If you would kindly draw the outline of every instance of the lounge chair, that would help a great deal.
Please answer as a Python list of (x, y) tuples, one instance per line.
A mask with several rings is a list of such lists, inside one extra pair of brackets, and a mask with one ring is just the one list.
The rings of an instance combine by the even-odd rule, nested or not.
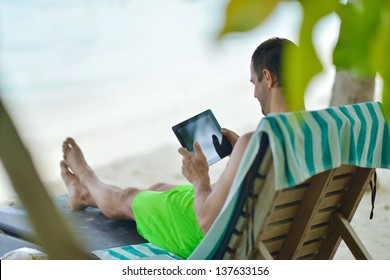
[(21, 239), (0, 233), (0, 257), (9, 252), (15, 250), (23, 248), (27, 248), (41, 250), (41, 248), (37, 246), (36, 245)]
[[(131, 244), (138, 244), (147, 242), (138, 234), (135, 222), (131, 221), (112, 220), (105, 217), (97, 208), (88, 208), (84, 211), (73, 211), (68, 202), (68, 195), (62, 195), (54, 198), (53, 201), (61, 216), (70, 227), (75, 237), (76, 242), (84, 249), (90, 251)], [(27, 213), (22, 205), (9, 206), (11, 207), (0, 208), (0, 230), (11, 238), (3, 239), (2, 246), (14, 246), (12, 237), (34, 243), (37, 243), (36, 235), (29, 221)], [(29, 247), (36, 248), (36, 245)], [(0, 251), (4, 251), (1, 247)]]
[(370, 259), (371, 257), (352, 228), (350, 222), (366, 189), (371, 185), (373, 201), (375, 197), (375, 168), (390, 168), (390, 129), (383, 116), (380, 103), (365, 103), (346, 106), (329, 108), (324, 110), (272, 115), (263, 119), (249, 144), (234, 182), (226, 204), (208, 233), (189, 259), (332, 259), (342, 238), (356, 259)]

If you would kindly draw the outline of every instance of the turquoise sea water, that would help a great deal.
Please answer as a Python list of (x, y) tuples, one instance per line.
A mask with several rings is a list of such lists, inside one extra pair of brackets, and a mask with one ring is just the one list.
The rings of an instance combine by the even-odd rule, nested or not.
[[(157, 94), (153, 87), (155, 83), (174, 86), (181, 83), (187, 84), (190, 76), (202, 83), (205, 78), (216, 70), (223, 60), (233, 64), (235, 58), (248, 58), (250, 50), (268, 36), (286, 36), (296, 40), (297, 35), (294, 29), (299, 12), (298, 8), (282, 9), (280, 17), (290, 17), (281, 21), (276, 21), (269, 26), (236, 39), (230, 38), (217, 45), (214, 40), (224, 18), (224, 8), (227, 1), (222, 0), (210, 1), (168, 0), (113, 0), (107, 1), (79, 0), (0, 0), (1, 76), (3, 95), (18, 97), (18, 96), (49, 94), (50, 96), (60, 94), (64, 91), (83, 92), (77, 94), (93, 94), (91, 87), (108, 87), (112, 85), (124, 84), (134, 86), (136, 90), (140, 88), (152, 95)], [(174, 87), (170, 93), (178, 90)]]
[[(145, 79), (144, 75), (165, 76), (174, 69), (178, 61), (189, 58), (190, 63), (201, 60), (199, 56), (212, 39), (213, 33), (221, 21), (221, 1), (167, 1), (153, 0), (149, 1), (131, 0), (96, 1), (87, 0), (77, 1), (57, 0), (53, 1), (47, 0), (32, 1), (26, 0), (1, 0), (1, 68), (2, 86), (6, 95), (37, 95), (49, 90), (51, 95), (58, 94), (67, 89), (75, 90), (85, 87), (123, 83)], [(180, 74), (182, 69), (176, 69), (173, 74)]]

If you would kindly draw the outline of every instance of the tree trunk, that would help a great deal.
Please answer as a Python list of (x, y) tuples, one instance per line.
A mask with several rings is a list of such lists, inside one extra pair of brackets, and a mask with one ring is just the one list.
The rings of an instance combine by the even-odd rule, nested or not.
[(331, 99), (330, 106), (338, 106), (358, 103), (367, 102), (373, 101), (374, 97), (375, 81), (375, 77), (369, 78), (359, 79), (354, 77), (351, 72), (345, 71), (336, 71), (335, 79), (332, 91), (332, 95)]

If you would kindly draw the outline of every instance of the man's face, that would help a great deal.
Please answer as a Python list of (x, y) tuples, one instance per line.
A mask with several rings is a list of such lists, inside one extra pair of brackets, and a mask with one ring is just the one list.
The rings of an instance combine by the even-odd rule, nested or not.
[(260, 82), (255, 71), (252, 62), (250, 68), (251, 75), (250, 82), (253, 83), (254, 87), (254, 97), (259, 101), (262, 111), (264, 115), (268, 114), (268, 99), (267, 88), (264, 75), (261, 80)]

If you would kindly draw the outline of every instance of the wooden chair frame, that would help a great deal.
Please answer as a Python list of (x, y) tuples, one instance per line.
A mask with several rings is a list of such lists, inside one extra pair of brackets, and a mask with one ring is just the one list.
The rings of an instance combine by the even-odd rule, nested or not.
[(262, 142), (257, 156), (243, 184), (237, 208), (237, 214), (232, 218), (232, 222), (222, 243), (214, 258), (222, 259), (333, 259), (342, 238), (356, 259), (371, 259), (370, 255), (352, 228), (350, 222), (374, 173), (375, 169), (346, 165), (317, 174), (295, 187), (282, 190), (276, 190), (274, 182), (274, 170), (272, 162), (272, 154), (266, 137)]

